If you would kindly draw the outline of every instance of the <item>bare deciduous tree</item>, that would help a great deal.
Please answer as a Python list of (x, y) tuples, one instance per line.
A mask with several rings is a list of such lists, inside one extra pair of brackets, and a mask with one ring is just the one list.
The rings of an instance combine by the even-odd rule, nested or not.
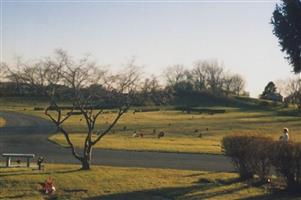
[(228, 95), (230, 94), (235, 95), (240, 95), (243, 91), (245, 85), (245, 81), (244, 80), (240, 75), (236, 74), (233, 74), (235, 75), (228, 73), (230, 74), (224, 75), (224, 77), (222, 82), (223, 86), (223, 89), (227, 96)]
[(210, 61), (208, 61), (204, 62), (204, 71), (206, 78), (208, 86), (208, 90), (209, 89), (213, 92), (217, 92), (221, 91), (222, 86), (223, 72), (223, 68), (219, 66), (218, 62), (214, 60)]
[[(69, 110), (65, 112), (58, 104), (54, 97), (51, 103), (45, 112), (45, 113), (53, 122), (61, 133), (63, 133), (68, 144), (71, 149), (72, 155), (82, 163), (82, 169), (86, 170), (90, 168), (93, 146), (99, 142), (105, 135), (109, 133), (116, 124), (122, 115), (127, 112), (135, 96), (139, 74), (137, 68), (133, 62), (129, 63), (126, 69), (121, 73), (113, 75), (109, 75), (105, 70), (100, 70), (95, 63), (91, 62), (87, 58), (82, 59), (78, 62), (73, 61), (69, 57), (65, 57), (65, 62), (60, 65), (60, 83), (72, 89), (72, 94), (69, 100), (72, 104)], [(83, 146), (82, 153), (79, 153), (76, 149), (70, 138), (70, 133), (64, 127), (64, 122), (73, 116), (75, 109), (82, 116), (85, 122), (87, 129)], [(108, 108), (117, 109), (116, 117), (104, 128), (96, 130), (95, 126), (99, 117), (103, 112), (103, 110)], [(95, 86), (96, 85), (103, 89), (102, 92), (91, 90), (91, 86)], [(67, 54), (58, 54), (58, 56), (63, 58)]]
[(192, 72), (194, 79), (194, 84), (197, 90), (203, 90), (205, 89), (215, 93), (220, 92), (222, 91), (224, 82), (225, 81), (224, 68), (221, 66), (219, 64), (216, 60), (198, 60), (200, 61), (196, 61), (193, 65), (194, 67), (192, 71)]
[(50, 58), (46, 58), (29, 64), (18, 59), (16, 67), (10, 68), (12, 67), (6, 66), (4, 67), (6, 72), (6, 78), (12, 82), (16, 84), (17, 89), (19, 93), (26, 93), (26, 91), (22, 91), (21, 86), (22, 85), (30, 88), (31, 92), (36, 95), (43, 96), (50, 96), (53, 91), (53, 87), (59, 82), (60, 78), (59, 73), (60, 75), (60, 69), (64, 62), (65, 62), (63, 54), (63, 51), (59, 50), (56, 53), (61, 56), (56, 57), (58, 60), (50, 60)]
[(178, 87), (182, 86), (182, 88), (186, 89), (190, 88), (196, 91), (209, 91), (215, 94), (238, 95), (242, 94), (244, 89), (245, 83), (244, 79), (238, 74), (226, 73), (222, 65), (215, 60), (199, 60), (193, 63), (193, 70), (187, 70), (181, 65), (175, 65), (170, 67), (165, 71), (165, 75), (167, 79), (169, 86)]
[(185, 81), (185, 69), (183, 65), (174, 65), (167, 68), (164, 73), (167, 81), (167, 84), (172, 85), (173, 85), (180, 82)]
[[(51, 100), (49, 105), (44, 112), (56, 126), (59, 132), (63, 134), (71, 150), (73, 156), (80, 161), (82, 165), (82, 169), (90, 169), (93, 146), (99, 142), (103, 137), (111, 131), (123, 114), (127, 111), (134, 100), (139, 79), (139, 72), (138, 67), (131, 61), (121, 73), (109, 74), (107, 70), (100, 69), (95, 63), (90, 61), (89, 58), (85, 57), (78, 61), (73, 60), (67, 53), (61, 50), (57, 50), (55, 57), (43, 59), (30, 65), (22, 63), (14, 70), (7, 68), (8, 72), (8, 78), (15, 82), (25, 84), (32, 88), (36, 89), (37, 94), (46, 94)], [(84, 120), (87, 130), (84, 143), (82, 149), (76, 149), (70, 137), (70, 131), (66, 129), (65, 122), (69, 119), (76, 115), (80, 114)], [(104, 127), (97, 129), (95, 128), (98, 119), (105, 109), (112, 109), (117, 110), (114, 119)], [(62, 99), (61, 94), (64, 98), (64, 102), (68, 102), (70, 106), (63, 106), (59, 103)], [(68, 94), (62, 94), (61, 88), (65, 88)]]
[(195, 88), (198, 90), (202, 90), (207, 89), (207, 80), (204, 67), (205, 66), (204, 61), (201, 60), (194, 62), (193, 67), (194, 67), (192, 71), (195, 84)]
[(151, 93), (152, 91), (156, 91), (161, 89), (161, 87), (157, 78), (153, 74), (150, 78), (146, 78), (142, 84), (141, 91), (144, 93)]
[(224, 77), (222, 83), (223, 81), (223, 89), (225, 93), (227, 96), (231, 94), (232, 92), (233, 94), (233, 78), (231, 74), (228, 74), (224, 75)]
[(245, 82), (243, 78), (238, 74), (234, 74), (236, 75), (232, 75), (231, 80), (232, 78), (231, 87), (231, 92), (232, 90), (234, 94), (239, 95), (242, 93), (243, 93), (245, 85)]
[(151, 77), (147, 78), (142, 82), (140, 91), (141, 91), (142, 98), (141, 99), (141, 105), (152, 104), (159, 105), (166, 104), (170, 99), (171, 101), (171, 97), (168, 91), (165, 90), (165, 89), (160, 83), (158, 79), (158, 78), (153, 75)]
[(285, 96), (284, 101), (287, 107), (288, 103), (290, 103), (297, 104), (299, 112), (300, 110), (301, 112), (301, 81), (299, 77), (297, 78), (293, 78), (286, 80), (278, 80), (276, 81), (276, 85), (282, 95)]
[(6, 63), (2, 62), (0, 64), (0, 83), (4, 82), (4, 81), (6, 74), (6, 69), (8, 69), (8, 65)]
[(11, 81), (14, 85), (15, 83), (15, 89), (17, 94), (22, 94), (21, 83), (20, 67), (21, 63), (20, 58), (17, 58), (17, 60), (15, 68), (13, 69), (8, 65), (7, 64), (3, 64), (2, 68), (4, 72), (5, 76), (5, 78), (9, 81)]
[(277, 88), (279, 93), (283, 96), (284, 96), (284, 97), (289, 95), (289, 91), (287, 90), (288, 88), (287, 89), (288, 84), (288, 80), (279, 79), (275, 81), (275, 84)]

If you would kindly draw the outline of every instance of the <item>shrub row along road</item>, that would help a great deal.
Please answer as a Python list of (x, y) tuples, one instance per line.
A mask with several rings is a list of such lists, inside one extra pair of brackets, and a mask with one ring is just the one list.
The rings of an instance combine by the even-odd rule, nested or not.
[[(6, 126), (1, 128), (0, 129), (0, 153), (33, 153), (37, 156), (43, 156), (46, 158), (46, 162), (55, 163), (79, 163), (76, 159), (72, 157), (69, 149), (61, 147), (49, 141), (48, 142), (48, 137), (56, 132), (56, 129), (50, 121), (38, 117), (12, 112), (4, 112), (0, 111), (0, 116), (6, 120)], [(219, 155), (194, 154), (184, 153), (172, 153), (150, 152), (125, 151), (117, 150), (111, 150), (93, 149), (93, 164), (128, 167), (163, 168), (180, 169), (195, 170), (218, 171), (233, 171), (231, 164), (225, 156)]]

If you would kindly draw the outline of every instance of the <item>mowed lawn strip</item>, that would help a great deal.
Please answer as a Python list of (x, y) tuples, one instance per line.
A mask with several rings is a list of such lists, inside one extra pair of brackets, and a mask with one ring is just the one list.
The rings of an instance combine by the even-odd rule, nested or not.
[[(118, 149), (142, 151), (182, 152), (193, 153), (202, 153), (221, 154), (220, 140), (226, 135), (233, 134), (256, 134), (270, 136), (277, 139), (282, 132), (282, 127), (289, 127), (291, 139), (301, 141), (300, 122), (300, 117), (284, 116), (277, 115), (271, 111), (250, 111), (230, 110), (223, 114), (207, 115), (209, 114), (188, 114), (177, 111), (165, 111), (133, 113), (129, 112), (123, 116), (116, 127), (95, 146), (96, 148), (111, 149)], [(84, 120), (79, 116), (75, 116), (66, 122), (65, 127), (71, 133), (71, 139), (77, 147), (81, 147), (85, 138), (84, 130), (85, 132)], [(114, 114), (110, 113), (103, 115), (97, 123), (97, 127), (103, 129), (107, 126), (107, 122), (113, 119)], [(57, 134), (50, 137), (50, 140), (63, 146), (67, 146), (64, 138), (62, 134)], [(157, 135), (160, 131), (165, 131), (165, 137), (158, 139)], [(143, 138), (134, 138), (133, 133), (143, 134)]]
[(6, 120), (5, 119), (0, 117), (0, 127), (4, 127), (6, 123)]
[[(107, 149), (124, 150), (145, 151), (168, 152), (175, 152), (198, 153), (221, 154), (220, 140), (216, 138), (212, 138), (208, 137), (203, 139), (198, 138), (184, 137), (183, 138), (170, 136), (161, 138), (145, 137), (142, 138), (138, 137), (126, 137), (118, 135), (106, 135), (100, 142), (95, 145), (95, 148)], [(64, 147), (68, 147), (65, 137), (61, 134), (56, 134), (48, 138), (52, 141)], [(77, 147), (83, 147), (82, 145), (84, 144), (85, 138), (83, 134), (71, 134), (71, 140), (75, 145)]]
[(0, 168), (0, 199), (28, 199), (32, 200), (41, 199), (45, 199), (46, 195), (42, 193), (42, 183), (49, 177), (53, 178), (55, 186), (57, 190), (54, 196), (58, 199), (153, 199), (232, 199), (253, 198), (257, 196), (266, 196), (266, 190), (262, 187), (253, 187), (244, 182), (239, 182), (235, 173), (218, 173), (212, 172), (157, 169), (127, 168), (94, 166), (92, 170), (88, 171), (80, 171), (76, 165), (47, 164), (45, 171), (40, 172), (36, 170), (21, 168)]

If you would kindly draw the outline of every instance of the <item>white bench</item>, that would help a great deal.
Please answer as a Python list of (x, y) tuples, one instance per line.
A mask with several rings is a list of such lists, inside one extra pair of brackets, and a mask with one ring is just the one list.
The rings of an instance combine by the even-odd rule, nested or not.
[(9, 153), (3, 153), (2, 156), (6, 158), (6, 167), (10, 167), (11, 165), (11, 159), (12, 157), (19, 158), (26, 158), (27, 160), (27, 167), (30, 167), (30, 159), (35, 157), (35, 155), (33, 154), (25, 154)]

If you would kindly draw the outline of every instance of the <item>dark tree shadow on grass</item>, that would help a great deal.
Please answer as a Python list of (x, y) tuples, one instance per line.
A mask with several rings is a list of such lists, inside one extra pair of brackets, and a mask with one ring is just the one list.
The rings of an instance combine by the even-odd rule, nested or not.
[(23, 194), (22, 195), (18, 195), (6, 196), (2, 198), (1, 196), (0, 199), (22, 199), (26, 196)]
[(81, 171), (80, 169), (64, 170), (45, 171), (40, 171), (35, 169), (32, 169), (32, 171), (24, 170), (19, 170), (21, 171), (13, 170), (1, 172), (0, 170), (0, 177), (15, 176), (33, 175), (38, 175), (36, 174), (42, 175), (46, 175), (61, 174), (72, 173), (76, 172)]
[[(215, 188), (224, 187), (222, 186), (233, 184), (238, 182), (238, 179), (232, 179), (224, 184), (221, 184), (215, 181), (200, 179), (197, 183), (191, 186), (183, 187), (171, 187), (159, 189), (145, 190), (129, 192), (113, 194), (106, 194), (89, 198), (86, 198), (86, 200), (134, 200), (138, 199), (149, 200), (173, 200), (177, 198), (177, 197), (181, 197), (186, 199), (185, 195), (186, 194), (190, 194), (187, 199), (205, 199), (217, 197), (223, 195), (231, 194), (243, 189), (250, 187), (246, 184), (242, 184), (242, 185), (234, 188), (217, 191), (209, 191), (210, 189)], [(203, 195), (197, 192), (200, 191), (206, 192)]]
[[(221, 198), (222, 200), (223, 195), (230, 195), (241, 190), (250, 188), (251, 186), (244, 184), (235, 188), (227, 189), (220, 191), (208, 191), (211, 189), (220, 187), (225, 185), (217, 185), (213, 183), (210, 184), (196, 185), (185, 187), (175, 187), (158, 189), (137, 191), (121, 193), (113, 194), (106, 194), (89, 198), (86, 198), (86, 200), (173, 200), (178, 198), (185, 199), (200, 199)], [(299, 195), (293, 195), (289, 193), (281, 191), (279, 191), (272, 194), (266, 193), (267, 194), (258, 195), (250, 197), (240, 198), (242, 200), (274, 200), (301, 199)], [(190, 194), (186, 197), (185, 194)], [(205, 193), (199, 193), (203, 191)]]
[(242, 200), (285, 200), (292, 199), (294, 200), (301, 199), (301, 194), (300, 192), (296, 193), (293, 193), (289, 191), (281, 189), (276, 189), (271, 192), (263, 195), (260, 195), (252, 197), (242, 198)]
[[(109, 195), (110, 191), (105, 191), (109, 194), (106, 194), (89, 198), (86, 198), (86, 200), (135, 200), (139, 199), (148, 200), (173, 200), (178, 198), (185, 199), (203, 199), (220, 198), (222, 199), (224, 195), (230, 195), (246, 189), (254, 187), (254, 182), (251, 181), (247, 182), (241, 182), (238, 178), (228, 179), (230, 180), (217, 179), (213, 180), (201, 178), (191, 186), (183, 187), (172, 187), (162, 188), (147, 190), (134, 191), (114, 194), (110, 194)], [(256, 195), (249, 197), (242, 197), (239, 199), (248, 200), (263, 200), (270, 199), (277, 200), (296, 199), (300, 199), (301, 195), (291, 193), (282, 189), (272, 190), (268, 190), (268, 185), (263, 185), (258, 188), (265, 189), (265, 193), (261, 195)], [(240, 185), (236, 185), (237, 183), (241, 183)]]

